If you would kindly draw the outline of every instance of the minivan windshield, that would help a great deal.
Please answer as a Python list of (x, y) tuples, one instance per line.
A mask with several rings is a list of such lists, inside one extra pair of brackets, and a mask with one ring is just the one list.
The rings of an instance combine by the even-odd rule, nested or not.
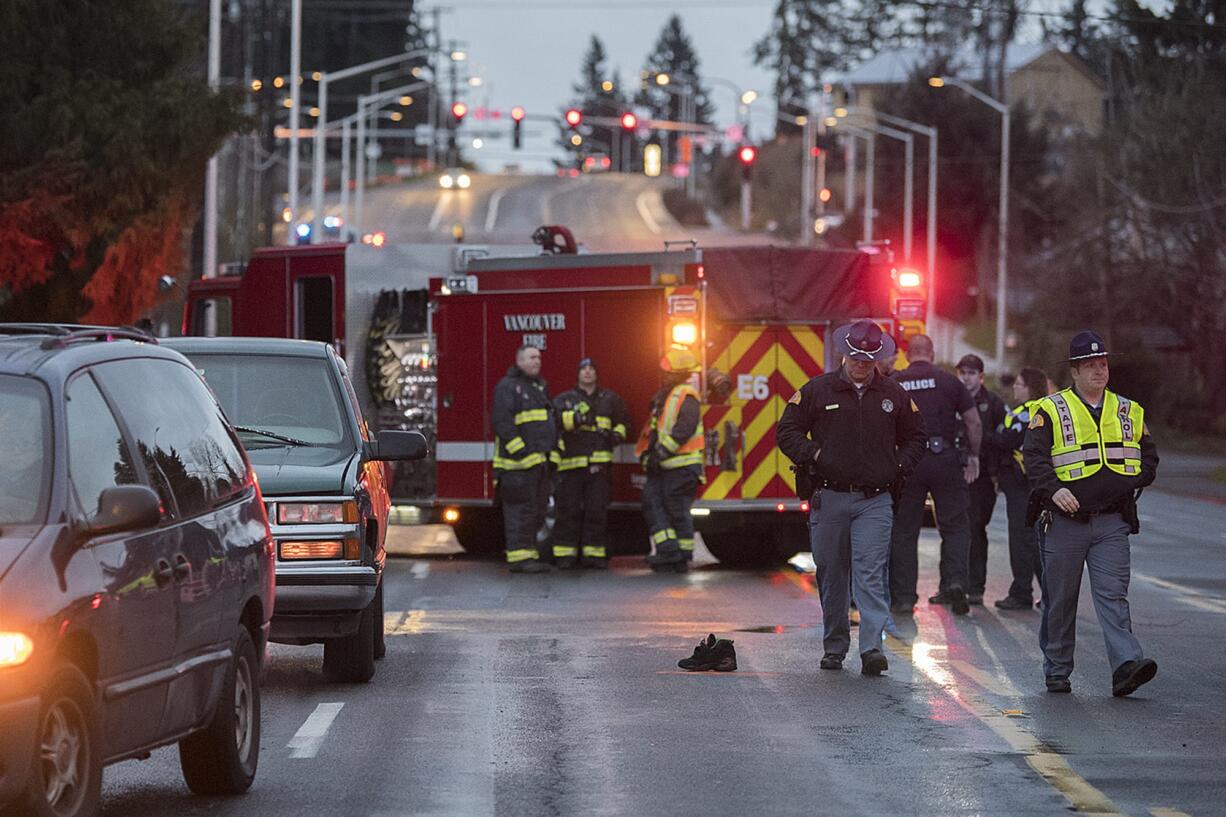
[(244, 444), (248, 449), (308, 445), (336, 447), (351, 445), (349, 428), (330, 364), (326, 358), (240, 354), (190, 354), (191, 359), (213, 391), (231, 422), (238, 428)]
[(46, 389), (39, 383), (29, 378), (7, 375), (0, 375), (0, 463), (0, 527), (41, 523), (45, 521), (51, 463), (50, 405)]

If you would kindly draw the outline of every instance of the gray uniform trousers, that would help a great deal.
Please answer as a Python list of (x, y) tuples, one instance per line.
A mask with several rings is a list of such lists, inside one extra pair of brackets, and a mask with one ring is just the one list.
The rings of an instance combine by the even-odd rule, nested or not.
[(1044, 674), (1049, 677), (1067, 677), (1073, 672), (1076, 621), (1083, 566), (1087, 566), (1094, 606), (1105, 637), (1107, 655), (1113, 672), (1123, 664), (1143, 657), (1141, 647), (1132, 632), (1127, 594), (1130, 576), (1129, 526), (1118, 513), (1091, 516), (1083, 523), (1054, 512), (1050, 527), (1045, 533), (1041, 524), (1039, 536), (1042, 561), (1042, 615), (1040, 629), (1040, 646), (1044, 654)]
[(891, 496), (887, 491), (868, 499), (861, 493), (848, 493), (823, 489), (815, 494), (810, 505), (809, 532), (823, 614), (824, 652), (844, 656), (850, 646), (849, 583), (861, 616), (859, 631), (859, 653), (881, 648), (882, 636), (889, 613), (889, 602), (886, 581), (893, 517)]

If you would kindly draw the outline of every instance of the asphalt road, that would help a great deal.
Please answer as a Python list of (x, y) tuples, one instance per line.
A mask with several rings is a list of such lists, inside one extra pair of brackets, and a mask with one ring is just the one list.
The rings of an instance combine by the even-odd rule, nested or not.
[[(810, 577), (789, 570), (757, 572), (708, 567), (685, 576), (653, 576), (639, 559), (619, 558), (609, 574), (510, 576), (498, 563), (446, 557), (396, 559), (387, 576), (388, 655), (370, 685), (331, 685), (320, 675), (321, 648), (272, 647), (264, 688), (263, 740), (258, 778), (250, 793), (235, 799), (194, 798), (181, 782), (174, 748), (106, 770), (105, 815), (457, 815), (1057, 815), (1075, 811), (1104, 815), (1220, 815), (1226, 812), (1226, 650), (1226, 504), (1150, 491), (1143, 497), (1144, 532), (1133, 540), (1133, 629), (1160, 666), (1158, 678), (1129, 699), (1113, 699), (1101, 635), (1084, 592), (1073, 695), (1051, 696), (1044, 691), (1037, 640), (1038, 612), (1003, 613), (987, 606), (962, 619), (924, 603), (886, 644), (891, 667), (883, 678), (862, 678), (854, 658), (842, 672), (820, 672), (819, 609)], [(732, 674), (685, 674), (674, 667), (708, 631), (735, 639), (740, 669)], [(1008, 584), (1002, 501), (994, 522), (988, 600), (1002, 596)], [(921, 593), (935, 590), (936, 534), (925, 530), (921, 551)], [(427, 526), (398, 534), (420, 540), (426, 553), (448, 534)]]
[[(441, 190), (434, 176), (367, 189), (361, 231), (384, 231), (390, 243), (429, 243), (453, 241), (452, 228), (459, 223), (464, 229), (466, 243), (529, 243), (532, 232), (543, 224), (562, 224), (570, 228), (578, 241), (592, 251), (609, 252), (661, 249), (665, 240), (695, 239), (708, 246), (767, 241), (769, 236), (719, 227), (703, 228), (682, 227), (670, 216), (662, 202), (662, 194), (672, 182), (633, 174), (585, 174), (576, 178), (536, 175), (471, 174), (472, 186), (469, 190)], [(329, 195), (328, 213), (339, 212), (336, 193)]]

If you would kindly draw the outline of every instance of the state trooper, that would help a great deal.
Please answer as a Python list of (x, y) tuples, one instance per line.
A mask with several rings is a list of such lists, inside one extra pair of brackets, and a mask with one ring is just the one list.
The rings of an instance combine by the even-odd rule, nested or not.
[(1046, 373), (1037, 367), (1024, 367), (1018, 372), (1011, 385), (1015, 405), (996, 428), (993, 437), (998, 449), (1009, 454), (1000, 461), (998, 476), (1000, 490), (1005, 495), (1008, 524), (1008, 544), (1012, 580), (1007, 596), (994, 602), (996, 607), (1005, 610), (1030, 610), (1034, 606), (1033, 587), (1035, 579), (1041, 577), (1042, 568), (1034, 526), (1026, 522), (1029, 492), (1022, 451), (1027, 429), (1041, 399), (1051, 391)]
[[(968, 485), (969, 498), (968, 515), (970, 538), (968, 565), (969, 583), (967, 590), (968, 602), (972, 605), (982, 605), (985, 591), (989, 545), (987, 528), (991, 521), (997, 500), (997, 482), (1001, 465), (999, 451), (990, 432), (1003, 422), (1006, 412), (1005, 402), (985, 385), (984, 362), (977, 354), (965, 354), (956, 365), (957, 376), (971, 396), (978, 410), (982, 430), (979, 477)], [(960, 426), (958, 434), (959, 450), (963, 451), (966, 446), (965, 426)]]
[(875, 370), (880, 362), (893, 358), (895, 341), (871, 320), (861, 320), (835, 330), (832, 346), (842, 359), (841, 369), (812, 378), (789, 399), (777, 427), (778, 448), (797, 466), (798, 495), (810, 500), (809, 532), (823, 617), (823, 655), (819, 665), (824, 670), (841, 670), (850, 643), (849, 596), (853, 596), (860, 612), (859, 647), (862, 675), (880, 675), (889, 665), (880, 647), (888, 616), (886, 573), (893, 516), (891, 495), (924, 456), (926, 435), (920, 411), (899, 384)]
[(642, 497), (642, 507), (655, 550), (647, 559), (654, 572), (686, 572), (693, 557), (694, 543), (694, 525), (691, 510), (699, 483), (705, 481), (704, 466), (705, 433), (702, 422), (700, 394), (689, 381), (701, 368), (700, 360), (688, 350), (672, 349), (660, 361), (662, 386), (653, 398), (650, 417), (643, 429), (636, 446), (636, 454), (646, 474)]
[[(910, 366), (892, 375), (920, 409), (928, 436), (928, 450), (903, 488), (897, 509), (891, 548), (890, 567), (891, 612), (910, 616), (918, 599), (918, 541), (926, 496), (931, 492), (941, 538), (940, 583), (937, 593), (929, 598), (930, 604), (948, 604), (958, 616), (969, 612), (967, 593), (969, 582), (968, 562), (969, 558), (968, 485), (978, 478), (982, 426), (977, 408), (968, 391), (957, 378), (933, 365), (934, 349), (930, 337), (920, 334), (911, 339), (908, 351)], [(953, 442), (958, 417), (965, 423), (968, 452), (965, 467)]]
[(515, 364), (496, 385), (491, 418), (496, 437), (493, 465), (495, 480), (503, 511), (506, 557), (510, 571), (518, 573), (536, 573), (550, 571), (549, 563), (541, 559), (536, 537), (545, 520), (550, 487), (549, 459), (557, 443), (557, 426), (553, 406), (548, 395), (546, 382), (540, 377), (541, 353), (535, 346), (523, 345), (516, 351)]
[(1075, 627), (1083, 567), (1087, 567), (1094, 606), (1105, 638), (1114, 696), (1127, 696), (1156, 676), (1157, 662), (1145, 656), (1132, 630), (1127, 594), (1130, 576), (1129, 534), (1139, 532), (1136, 498), (1155, 478), (1159, 459), (1140, 404), (1106, 389), (1110, 375), (1106, 342), (1093, 331), (1083, 331), (1072, 337), (1068, 360), (1074, 386), (1043, 398), (1032, 416), (1024, 445), (1024, 462), (1032, 493), (1031, 504), (1039, 513), (1039, 542), (1042, 559), (1042, 615), (1039, 635), (1046, 686), (1050, 693), (1071, 692), (1070, 676), (1074, 668)]
[(614, 392), (599, 385), (596, 362), (588, 356), (579, 361), (576, 387), (554, 398), (554, 407), (561, 424), (554, 492), (556, 520), (552, 535), (552, 553), (558, 569), (570, 569), (580, 565), (594, 569), (607, 569), (608, 549), (607, 517), (610, 498), (612, 465), (617, 447), (626, 439), (629, 416), (623, 400)]

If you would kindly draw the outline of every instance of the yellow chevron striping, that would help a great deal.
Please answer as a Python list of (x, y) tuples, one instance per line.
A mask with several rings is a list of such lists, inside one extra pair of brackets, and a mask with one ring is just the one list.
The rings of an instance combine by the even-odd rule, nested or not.
[(742, 498), (757, 498), (762, 491), (776, 474), (779, 466), (778, 462), (781, 458), (777, 450), (771, 452), (755, 469), (753, 473), (745, 480), (742, 486)]
[(766, 327), (749, 327), (741, 330), (734, 336), (724, 353), (720, 355), (719, 359), (724, 365), (720, 368), (726, 372), (732, 372), (737, 366), (741, 359), (760, 338)]
[(823, 341), (819, 338), (816, 330), (810, 327), (803, 327), (789, 326), (788, 330), (796, 341), (806, 352), (818, 367), (823, 367), (825, 358)]
[[(805, 373), (801, 367), (786, 349), (781, 346), (778, 348), (777, 369), (783, 376), (792, 390), (799, 390), (801, 386), (808, 382), (811, 376)], [(790, 391), (787, 397), (791, 396)]]

